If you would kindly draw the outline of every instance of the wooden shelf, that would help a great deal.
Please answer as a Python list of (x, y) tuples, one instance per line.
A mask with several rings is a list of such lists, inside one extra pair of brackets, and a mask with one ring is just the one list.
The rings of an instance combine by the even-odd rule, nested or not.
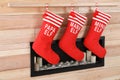
[[(104, 7), (109, 6), (110, 7), (114, 7), (120, 5), (117, 3), (100, 3), (96, 5), (95, 3), (81, 3), (77, 4), (72, 4), (74, 5), (70, 4), (48, 4), (49, 7), (93, 7), (97, 6), (100, 7)], [(15, 2), (10, 2), (9, 4), (8, 2), (8, 7), (45, 7), (46, 5), (47, 4), (33, 3), (29, 3)]]

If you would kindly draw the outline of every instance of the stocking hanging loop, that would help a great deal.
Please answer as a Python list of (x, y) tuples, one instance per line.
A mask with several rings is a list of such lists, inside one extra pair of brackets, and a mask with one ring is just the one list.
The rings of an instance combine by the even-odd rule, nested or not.
[(96, 9), (98, 9), (98, 2), (96, 2), (95, 5)]
[(45, 4), (45, 9), (48, 10), (48, 3)]
[(71, 10), (75, 11), (74, 10), (74, 3), (71, 3)]

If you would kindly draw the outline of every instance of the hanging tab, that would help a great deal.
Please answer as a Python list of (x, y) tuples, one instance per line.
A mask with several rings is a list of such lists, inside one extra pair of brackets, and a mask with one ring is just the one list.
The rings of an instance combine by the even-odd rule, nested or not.
[(98, 2), (96, 2), (95, 5), (96, 9), (98, 9)]
[(45, 9), (48, 10), (48, 3), (45, 4)]
[(71, 3), (71, 10), (74, 11), (74, 3)]

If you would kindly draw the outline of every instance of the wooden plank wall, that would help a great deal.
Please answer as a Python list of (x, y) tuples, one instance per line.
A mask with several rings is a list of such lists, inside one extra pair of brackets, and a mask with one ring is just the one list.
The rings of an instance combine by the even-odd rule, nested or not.
[[(15, 69), (27, 68), (27, 69), (23, 69), (23, 75), (20, 75), (23, 77), (20, 79), (25, 80), (30, 80), (32, 79), (28, 78), (29, 75), (24, 72), (25, 71), (29, 73), (30, 61), (29, 62), (30, 51), (29, 47), (29, 42), (34, 41), (34, 40), (40, 29), (40, 26), (42, 22), (42, 15), (44, 12), (45, 8), (10, 8), (7, 6), (8, 2), (22, 2), (28, 3), (26, 2), (33, 3), (39, 3), (46, 4), (44, 3), (53, 4), (60, 4), (65, 3), (69, 4), (74, 3), (94, 3), (98, 2), (98, 5), (100, 2), (105, 3), (120, 3), (120, 0), (58, 0), (25, 0), (0, 0), (0, 71)], [(74, 74), (74, 77), (70, 79), (69, 76), (73, 75), (70, 73), (68, 73), (68, 78), (65, 78), (66, 79), (73, 80), (74, 78), (77, 80), (81, 79), (88, 80), (88, 79), (91, 80), (98, 80), (101, 78), (100, 75), (106, 79), (106, 80), (110, 78), (105, 77), (118, 75), (120, 76), (120, 5), (116, 6), (118, 7), (109, 7), (111, 6), (105, 7), (99, 7), (99, 9), (112, 15), (112, 17), (110, 23), (106, 28), (103, 34), (106, 38), (106, 45), (107, 53), (106, 60), (106, 64), (105, 68), (103, 68), (93, 69), (93, 72), (92, 70), (91, 74), (95, 75), (93, 74), (98, 71), (98, 73), (94, 76), (87, 79), (85, 76), (86, 75), (90, 74), (90, 72), (92, 69), (90, 70), (84, 70), (80, 72), (78, 72), (76, 71), (77, 76)], [(71, 8), (69, 7), (58, 7), (56, 8), (48, 8), (55, 13), (60, 15), (65, 18), (65, 20), (62, 27), (61, 27), (59, 31), (53, 40), (60, 39), (64, 32), (65, 31), (68, 14), (69, 13)], [(94, 11), (95, 7), (75, 7), (75, 10), (88, 17), (88, 19), (87, 23), (79, 34), (78, 37), (84, 37), (90, 25), (91, 20), (92, 16), (92, 12)], [(0, 79), (7, 80), (8, 78), (6, 77), (5, 79), (5, 72), (1, 72), (0, 75)], [(51, 80), (58, 80), (58, 77), (48, 76), (51, 77)], [(64, 72), (60, 78), (60, 79), (64, 79), (64, 74)], [(17, 78), (10, 77), (9, 80), (13, 80)], [(19, 70), (18, 71), (14, 70), (16, 71), (13, 70), (13, 73), (17, 73)], [(8, 74), (10, 75), (10, 73), (8, 70)], [(79, 76), (80, 77), (82, 78), (80, 78), (76, 77)], [(77, 72), (78, 73), (80, 74), (78, 76)], [(21, 74), (22, 72), (20, 73), (19, 71), (19, 74)], [(111, 73), (108, 72), (110, 71)], [(100, 78), (96, 78), (99, 77), (100, 77)]]

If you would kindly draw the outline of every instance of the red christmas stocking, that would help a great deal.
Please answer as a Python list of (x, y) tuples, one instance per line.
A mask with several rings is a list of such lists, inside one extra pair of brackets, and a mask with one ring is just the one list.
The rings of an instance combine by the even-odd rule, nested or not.
[(56, 64), (58, 63), (60, 59), (58, 55), (51, 49), (51, 44), (55, 35), (57, 32), (63, 21), (63, 18), (47, 10), (43, 16), (43, 21), (40, 32), (39, 33), (37, 37), (34, 42), (32, 47), (35, 52), (40, 56), (50, 63), (52, 64)]
[(78, 35), (78, 34), (85, 23), (87, 18), (74, 11), (71, 11), (69, 16), (67, 29), (66, 30), (64, 34), (59, 43), (60, 48), (65, 52), (68, 54), (66, 55), (68, 55), (74, 59), (78, 61), (81, 61), (82, 60), (84, 56), (83, 52), (79, 50), (76, 46), (76, 39)]
[(90, 50), (97, 56), (101, 58), (103, 58), (105, 56), (106, 52), (105, 48), (104, 48), (99, 44), (99, 40), (102, 33), (109, 21), (111, 16), (110, 15), (100, 11), (96, 9), (93, 15), (93, 18), (92, 23), (88, 32), (86, 36), (84, 41), (84, 45)]

